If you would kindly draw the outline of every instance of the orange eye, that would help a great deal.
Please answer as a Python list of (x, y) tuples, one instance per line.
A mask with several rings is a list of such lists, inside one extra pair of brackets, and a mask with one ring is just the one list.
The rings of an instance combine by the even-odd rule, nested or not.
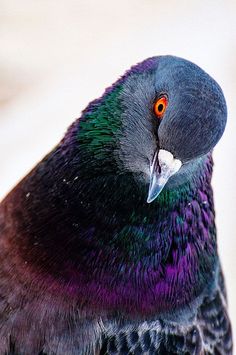
[(165, 112), (165, 111), (167, 107), (168, 102), (167, 97), (163, 96), (159, 98), (154, 104), (154, 112), (158, 118), (161, 118)]

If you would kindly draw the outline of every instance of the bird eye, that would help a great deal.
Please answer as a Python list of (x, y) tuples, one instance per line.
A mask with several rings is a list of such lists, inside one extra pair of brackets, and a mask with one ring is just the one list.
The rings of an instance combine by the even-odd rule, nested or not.
[(167, 107), (168, 101), (166, 96), (161, 96), (163, 97), (158, 98), (156, 102), (154, 104), (154, 112), (157, 117), (160, 118), (162, 117)]

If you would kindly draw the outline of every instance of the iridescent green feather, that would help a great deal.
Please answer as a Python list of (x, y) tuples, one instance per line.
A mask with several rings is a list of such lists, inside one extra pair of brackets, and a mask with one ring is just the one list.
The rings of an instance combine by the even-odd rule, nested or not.
[(99, 159), (103, 158), (105, 154), (105, 150), (106, 146), (115, 143), (114, 135), (116, 131), (120, 128), (121, 124), (120, 116), (121, 110), (120, 104), (119, 95), (122, 89), (122, 85), (117, 85), (114, 89), (103, 96), (101, 100), (93, 102), (89, 105), (88, 109), (86, 110), (80, 123), (80, 127), (78, 135), (79, 144), (86, 150), (91, 154), (91, 153)]

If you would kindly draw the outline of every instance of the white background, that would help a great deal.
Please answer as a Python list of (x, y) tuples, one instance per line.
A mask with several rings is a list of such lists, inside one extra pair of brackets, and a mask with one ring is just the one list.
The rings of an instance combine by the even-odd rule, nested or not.
[(172, 54), (191, 60), (203, 68), (219, 82), (225, 94), (228, 105), (228, 124), (224, 135), (214, 152), (215, 167), (213, 181), (217, 218), (219, 248), (227, 284), (231, 317), (236, 329), (236, 237), (235, 233), (236, 217), (236, 167), (235, 160), (236, 138), (236, 1), (216, 0), (167, 1), (155, 0), (99, 0), (73, 0), (0, 0), (0, 197), (4, 196), (16, 183), (23, 176), (56, 144), (72, 121), (77, 117), (89, 101), (101, 95), (104, 89), (113, 82), (131, 65), (153, 55)]

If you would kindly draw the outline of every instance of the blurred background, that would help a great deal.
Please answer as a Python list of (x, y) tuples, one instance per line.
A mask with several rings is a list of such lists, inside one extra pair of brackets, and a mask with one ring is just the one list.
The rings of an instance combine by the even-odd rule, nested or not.
[(215, 167), (213, 181), (217, 218), (219, 250), (227, 283), (230, 312), (236, 334), (236, 166), (235, 162), (236, 136), (236, 0), (177, 1), (143, 0), (121, 0), (117, 1), (105, 0), (39, 0), (0, 0), (0, 170), (0, 199), (55, 145), (75, 118), (79, 117), (82, 109), (93, 99), (100, 96), (105, 88), (113, 82), (131, 65), (153, 55), (172, 54), (191, 60), (203, 68), (218, 81), (224, 91), (228, 105), (228, 125), (224, 135), (214, 152)]

